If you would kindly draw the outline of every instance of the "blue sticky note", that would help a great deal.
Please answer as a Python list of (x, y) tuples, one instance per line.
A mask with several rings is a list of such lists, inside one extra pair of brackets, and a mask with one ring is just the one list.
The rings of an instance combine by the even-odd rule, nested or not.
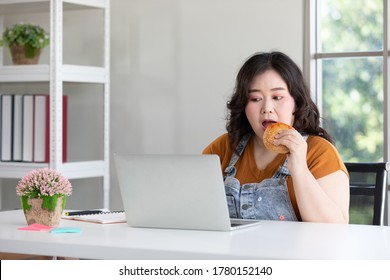
[(57, 228), (54, 228), (50, 230), (51, 234), (56, 234), (73, 233), (80, 233), (82, 232), (80, 228), (74, 227), (61, 227)]

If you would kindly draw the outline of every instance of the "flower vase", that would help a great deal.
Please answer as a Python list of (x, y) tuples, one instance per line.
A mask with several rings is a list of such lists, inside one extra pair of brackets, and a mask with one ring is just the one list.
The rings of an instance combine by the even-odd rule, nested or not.
[(38, 198), (29, 198), (26, 196), (22, 196), (21, 199), (22, 208), (28, 225), (35, 224), (33, 223), (41, 224), (49, 226), (54, 226), (59, 225), (63, 209), (64, 209), (66, 201), (66, 197), (62, 195), (55, 195), (51, 196), (42, 196)]
[(34, 49), (30, 47), (17, 45), (12, 45), (9, 47), (12, 59), (13, 64), (17, 65), (32, 64), (38, 64), (39, 59), (41, 51), (41, 49)]

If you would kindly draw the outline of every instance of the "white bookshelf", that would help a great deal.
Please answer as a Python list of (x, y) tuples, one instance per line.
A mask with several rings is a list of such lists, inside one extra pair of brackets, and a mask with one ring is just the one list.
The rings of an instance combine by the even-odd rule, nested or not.
[[(0, 30), (2, 35), (4, 27), (4, 17), (16, 14), (46, 13), (50, 20), (50, 39), (49, 64), (27, 65), (4, 65), (4, 51), (0, 49), (0, 84), (15, 83), (46, 82), (50, 86), (50, 108), (51, 112), (50, 121), (50, 160), (49, 164), (17, 162), (0, 162), (0, 178), (14, 178), (19, 179), (30, 170), (45, 167), (56, 169), (69, 179), (76, 179), (98, 177), (103, 177), (103, 208), (109, 208), (109, 132), (110, 68), (109, 48), (110, 28), (110, 0), (0, 0)], [(103, 160), (98, 160), (71, 162), (62, 162), (62, 105), (63, 85), (67, 83), (89, 83), (102, 85), (104, 102), (103, 109)], [(67, 11), (84, 10), (86, 9), (102, 9), (104, 16), (104, 38), (103, 63), (102, 67), (63, 64), (63, 16)], [(68, 146), (68, 150), (73, 148)]]

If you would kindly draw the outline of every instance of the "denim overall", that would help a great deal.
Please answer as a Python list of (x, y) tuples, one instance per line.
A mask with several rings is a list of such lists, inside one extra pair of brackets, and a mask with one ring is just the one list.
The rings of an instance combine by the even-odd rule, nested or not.
[(244, 151), (245, 147), (253, 133), (249, 133), (242, 138), (237, 148), (237, 153), (234, 153), (230, 161), (229, 165), (225, 170), (226, 176), (224, 181), (229, 213), (231, 218), (253, 219), (264, 220), (275, 220), (298, 221), (294, 211), (289, 197), (287, 185), (285, 178), (290, 175), (287, 166), (287, 158), (284, 163), (270, 179), (266, 179), (259, 183), (248, 183), (241, 186), (239, 181), (235, 177), (236, 171), (235, 164)]

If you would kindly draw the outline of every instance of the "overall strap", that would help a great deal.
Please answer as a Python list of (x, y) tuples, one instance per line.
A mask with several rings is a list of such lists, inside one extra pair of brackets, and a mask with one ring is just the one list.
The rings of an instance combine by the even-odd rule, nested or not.
[(249, 140), (253, 134), (254, 133), (250, 132), (243, 136), (238, 145), (235, 151), (232, 156), (228, 166), (225, 170), (225, 173), (228, 175), (226, 176), (230, 176), (234, 177), (236, 172), (235, 165), (239, 158), (242, 154)]
[(284, 178), (290, 175), (287, 165), (288, 162), (286, 158), (282, 166), (279, 167), (279, 168), (276, 172), (272, 177), (273, 178)]

